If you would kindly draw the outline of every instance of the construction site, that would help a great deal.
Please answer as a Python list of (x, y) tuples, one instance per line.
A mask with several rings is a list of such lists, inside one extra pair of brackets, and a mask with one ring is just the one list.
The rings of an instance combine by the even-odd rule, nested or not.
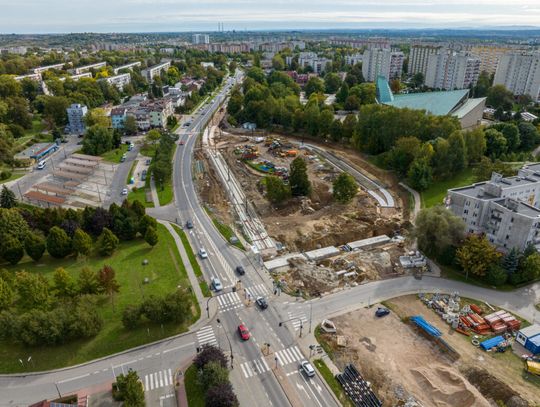
[[(537, 406), (540, 402), (540, 378), (527, 371), (527, 359), (523, 353), (530, 355), (515, 339), (522, 322), (507, 312), (483, 303), (479, 303), (454, 295), (427, 294), (419, 296), (407, 296), (396, 298), (384, 303), (391, 313), (381, 317), (376, 317), (377, 306), (363, 309), (343, 315), (332, 320), (337, 333), (321, 333), (319, 338), (339, 370), (353, 362), (365, 379), (371, 383), (375, 392), (385, 405), (414, 407), (419, 406), (437, 406), (441, 407), (462, 406)], [(478, 319), (478, 326), (467, 328), (460, 321)], [(503, 342), (493, 338), (503, 337)]]

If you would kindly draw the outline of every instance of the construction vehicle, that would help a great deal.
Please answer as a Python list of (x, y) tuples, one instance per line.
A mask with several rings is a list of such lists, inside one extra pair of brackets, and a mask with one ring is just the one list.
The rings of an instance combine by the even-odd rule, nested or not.
[(540, 376), (540, 362), (531, 360), (526, 360), (525, 363), (525, 370), (530, 373)]
[(286, 151), (286, 156), (291, 157), (296, 157), (298, 153), (298, 151), (296, 150), (290, 150)]

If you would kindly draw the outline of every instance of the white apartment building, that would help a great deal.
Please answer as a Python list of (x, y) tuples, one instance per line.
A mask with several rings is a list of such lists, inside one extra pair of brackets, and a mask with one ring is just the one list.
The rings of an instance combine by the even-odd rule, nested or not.
[(382, 76), (387, 80), (389, 80), (401, 77), (404, 58), (403, 52), (397, 51), (393, 51), (389, 49), (367, 49), (362, 56), (362, 73), (366, 81), (373, 82), (377, 79), (378, 76)]
[(208, 34), (193, 34), (192, 37), (192, 44), (196, 44), (194, 45), (201, 44), (208, 44), (210, 43), (210, 39)]
[(113, 69), (114, 74), (117, 75), (119, 72), (120, 71), (124, 69), (130, 69), (136, 66), (141, 66), (141, 62), (139, 61), (135, 61), (137, 62), (134, 62), (120, 66), (117, 67)]
[(440, 45), (428, 44), (422, 44), (416, 43), (411, 46), (410, 54), (409, 59), (408, 72), (410, 75), (414, 75), (418, 73), (421, 73), (426, 77), (428, 66), (428, 59), (430, 55), (437, 54), (441, 47)]
[(448, 49), (444, 49), (435, 54), (429, 55), (428, 60), (428, 65), (425, 80), (425, 85), (432, 88), (448, 90), (463, 89), (476, 85), (480, 71), (481, 60), (464, 52), (456, 52)]
[(100, 63), (96, 63), (80, 67), (74, 69), (74, 72), (76, 75), (81, 74), (88, 71), (92, 69), (98, 69), (106, 66), (106, 62), (98, 62)]
[(512, 51), (512, 47), (493, 45), (476, 45), (472, 46), (470, 50), (471, 54), (477, 57), (481, 60), (480, 70), (488, 72), (489, 74), (493, 74), (496, 72), (499, 62), (503, 55)]
[(141, 73), (146, 79), (149, 83), (153, 83), (154, 77), (160, 75), (161, 72), (169, 69), (171, 65), (171, 61), (166, 61), (143, 70)]
[(516, 95), (529, 95), (532, 99), (536, 101), (540, 100), (540, 53), (520, 52), (513, 52), (502, 56), (495, 74), (494, 81), (494, 85), (501, 84)]
[(52, 69), (61, 69), (63, 68), (65, 64), (64, 63), (60, 63), (58, 64), (51, 65), (47, 66), (39, 67), (33, 69), (33, 73), (38, 74), (46, 71)]
[(130, 83), (131, 81), (131, 77), (130, 73), (123, 73), (125, 74), (121, 74), (113, 76), (100, 79), (101, 80), (105, 81), (114, 86), (119, 90), (122, 91), (126, 85)]
[(88, 110), (87, 106), (79, 104), (72, 104), (67, 110), (68, 119), (70, 132), (73, 134), (77, 134), (80, 135), (84, 134), (85, 129), (84, 118), (87, 114)]
[(363, 59), (363, 55), (358, 53), (356, 54), (350, 55), (346, 55), (345, 58), (345, 64), (348, 65), (355, 65), (359, 63), (362, 63)]
[[(320, 57), (314, 52), (301, 52), (299, 56), (298, 62), (299, 66), (303, 68), (307, 67), (311, 67), (314, 73), (320, 74), (326, 70), (328, 64), (332, 63), (332, 60), (326, 58)], [(287, 63), (289, 63), (287, 58)]]

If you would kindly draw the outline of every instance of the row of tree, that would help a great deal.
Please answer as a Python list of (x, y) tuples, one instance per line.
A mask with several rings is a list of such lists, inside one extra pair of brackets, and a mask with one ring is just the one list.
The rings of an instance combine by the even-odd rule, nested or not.
[(504, 254), (499, 251), (482, 235), (472, 234), (466, 235), (464, 222), (441, 205), (421, 210), (416, 219), (416, 223), (413, 236), (417, 239), (419, 249), (427, 255), (436, 259), (443, 264), (453, 266), (463, 271), (466, 276), (470, 276), (495, 286), (499, 286), (507, 283), (517, 285), (537, 280), (540, 276), (540, 253), (530, 244), (523, 252), (515, 248)]

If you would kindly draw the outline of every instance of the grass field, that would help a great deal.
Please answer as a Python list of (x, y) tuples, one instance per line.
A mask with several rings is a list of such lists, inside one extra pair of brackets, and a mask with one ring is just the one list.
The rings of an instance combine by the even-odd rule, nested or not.
[(440, 204), (442, 204), (448, 189), (468, 185), (474, 183), (474, 176), (471, 168), (468, 168), (457, 174), (452, 178), (448, 180), (435, 182), (426, 190), (421, 193), (422, 203), (422, 207), (427, 208)]
[[(160, 206), (166, 205), (172, 202), (174, 195), (173, 190), (172, 177), (172, 173), (170, 179), (166, 182), (165, 182), (163, 186), (156, 185), (156, 189), (159, 201)], [(172, 151), (171, 158), (174, 157), (174, 154), (177, 147), (176, 143), (175, 143)]]
[(22, 177), (27, 173), (21, 172), (16, 173), (12, 172), (12, 175), (8, 178), (4, 180), (0, 180), (0, 184), (3, 184), (17, 179)]
[[(54, 259), (46, 255), (37, 265), (26, 257), (16, 266), (1, 265), (11, 271), (24, 270), (35, 273), (39, 273), (51, 280), (55, 268), (64, 267), (75, 278), (83, 266), (87, 266), (96, 271), (105, 264), (111, 265), (116, 272), (116, 278), (120, 285), (120, 292), (115, 295), (115, 310), (108, 298), (103, 298), (99, 305), (99, 311), (104, 321), (104, 326), (98, 335), (91, 339), (72, 342), (63, 346), (30, 348), (0, 341), (0, 373), (11, 373), (32, 370), (36, 371), (52, 369), (77, 364), (187, 331), (188, 327), (199, 318), (200, 312), (194, 294), (193, 299), (192, 318), (182, 325), (174, 324), (157, 325), (149, 323), (143, 323), (137, 328), (129, 331), (123, 328), (121, 321), (122, 311), (128, 304), (138, 304), (146, 297), (152, 294), (160, 295), (172, 292), (178, 286), (189, 287), (189, 280), (172, 236), (163, 225), (158, 224), (159, 242), (153, 249), (141, 239), (122, 243), (113, 256), (106, 258), (91, 256), (87, 259)], [(18, 359), (26, 361), (30, 355), (34, 365), (22, 367)], [(145, 267), (141, 264), (146, 258), (149, 263)], [(151, 281), (147, 284), (142, 284), (145, 277)]]
[(146, 200), (146, 192), (147, 188), (138, 188), (136, 191), (132, 190), (128, 193), (128, 201), (131, 202), (137, 200), (142, 203), (145, 207), (149, 208), (153, 208), (154, 207), (154, 203), (152, 201), (148, 202)]
[(120, 145), (120, 147), (107, 152), (100, 155), (102, 156), (105, 161), (107, 161), (115, 163), (120, 163), (120, 162), (122, 155), (128, 151), (128, 145), (124, 143)]
[(334, 376), (328, 367), (322, 359), (315, 359), (314, 362), (315, 367), (316, 367), (321, 375), (332, 390), (343, 406), (348, 407), (353, 407), (353, 405), (348, 397), (345, 393), (341, 385)]
[[(205, 210), (212, 220), (213, 223), (216, 228), (229, 244), (231, 238), (236, 235), (231, 227), (223, 223), (216, 218), (210, 209), (205, 206)], [(233, 245), (242, 250), (246, 250), (240, 240), (239, 241)]]
[(205, 407), (205, 389), (199, 384), (198, 379), (198, 374), (196, 366), (192, 364), (185, 372), (184, 377), (184, 381), (186, 392), (187, 399), (189, 407)]
[(202, 292), (205, 297), (210, 297), (211, 293), (207, 283), (204, 279), (204, 277), (196, 256), (193, 251), (185, 232), (176, 225), (172, 224), (173, 227), (178, 234), (187, 253), (190, 263), (199, 282), (200, 287)]

